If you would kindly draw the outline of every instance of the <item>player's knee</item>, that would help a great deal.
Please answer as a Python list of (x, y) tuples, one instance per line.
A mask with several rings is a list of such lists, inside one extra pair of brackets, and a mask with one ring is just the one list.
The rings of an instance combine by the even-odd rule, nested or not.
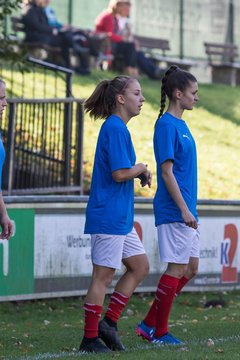
[(144, 257), (139, 258), (139, 261), (137, 261), (133, 264), (132, 262), (130, 266), (127, 266), (127, 270), (132, 273), (134, 277), (138, 279), (138, 281), (142, 281), (148, 273), (149, 271), (149, 264), (148, 260), (146, 256), (142, 256)]
[(194, 277), (198, 274), (198, 266), (189, 266), (187, 270), (185, 276), (190, 279)]
[(167, 268), (166, 274), (167, 274), (171, 276), (175, 277), (179, 279), (185, 275), (186, 275), (188, 267), (186, 266), (188, 265), (181, 265), (169, 264)]
[(142, 274), (142, 276), (145, 277), (149, 272), (149, 264), (147, 260), (144, 265), (143, 263)]
[(141, 264), (141, 266), (136, 267), (135, 272), (135, 273), (139, 275), (140, 278), (141, 276), (141, 280), (146, 277), (149, 272), (149, 263), (147, 259), (147, 257)]
[(92, 281), (100, 286), (107, 287), (112, 284), (111, 283), (114, 275), (114, 271), (107, 271), (100, 269), (99, 268), (97, 272), (96, 270), (93, 274), (93, 278)]
[(185, 275), (187, 269), (188, 268), (184, 266), (180, 268), (179, 267), (177, 276), (179, 279)]
[(110, 274), (106, 275), (103, 279), (104, 284), (107, 288), (108, 287), (111, 285), (113, 277), (112, 274)]
[(106, 276), (108, 277), (104, 277), (97, 279), (98, 286), (102, 286), (102, 288), (106, 288), (105, 289), (109, 287), (111, 285), (112, 281), (112, 277)]

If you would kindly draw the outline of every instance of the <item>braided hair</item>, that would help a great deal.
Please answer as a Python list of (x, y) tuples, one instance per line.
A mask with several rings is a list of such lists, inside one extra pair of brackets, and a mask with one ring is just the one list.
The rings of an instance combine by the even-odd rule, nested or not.
[(180, 89), (178, 90), (183, 91), (189, 86), (190, 82), (197, 82), (196, 78), (190, 73), (181, 69), (177, 66), (172, 64), (166, 72), (162, 80), (161, 93), (161, 97), (160, 110), (158, 118), (159, 120), (163, 114), (166, 102), (166, 100), (167, 96), (169, 100), (173, 100), (173, 94), (176, 89)]

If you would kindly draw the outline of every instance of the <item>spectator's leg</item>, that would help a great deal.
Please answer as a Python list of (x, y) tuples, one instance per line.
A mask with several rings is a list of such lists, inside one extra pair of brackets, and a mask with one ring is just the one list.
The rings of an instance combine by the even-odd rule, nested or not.
[(60, 33), (57, 35), (53, 36), (49, 38), (49, 45), (59, 47), (61, 48), (61, 51), (62, 57), (64, 61), (64, 65), (69, 68), (71, 67), (70, 61), (70, 57), (69, 50), (71, 46), (69, 46), (69, 42), (64, 40), (66, 39), (64, 37), (62, 34), (64, 33)]
[(78, 54), (80, 61), (80, 65), (76, 70), (76, 72), (82, 75), (86, 75), (90, 74), (90, 63), (89, 54), (87, 53), (83, 53), (79, 52)]
[(151, 59), (147, 58), (143, 52), (141, 51), (137, 51), (137, 64), (140, 70), (147, 75), (152, 79), (160, 79), (163, 77), (165, 70), (161, 69), (157, 66), (154, 63)]
[(116, 56), (116, 62), (118, 57), (123, 59), (124, 65), (128, 71), (128, 69), (130, 70), (129, 72), (133, 71), (133, 74), (131, 75), (137, 75), (137, 71), (135, 73), (134, 70), (137, 70), (137, 53), (136, 52), (134, 43), (121, 42), (114, 45), (116, 46), (113, 47), (113, 51), (115, 58)]
[(80, 65), (75, 69), (77, 73), (84, 75), (90, 74), (89, 65), (89, 53), (87, 48), (86, 51), (82, 51), (82, 48), (76, 49), (75, 48), (74, 38), (73, 34), (74, 35), (72, 31), (65, 31), (67, 32), (58, 33), (60, 34), (56, 37), (55, 41), (58, 42), (61, 47), (62, 51), (62, 55), (66, 64), (66, 66), (70, 68), (71, 67), (70, 58), (70, 48), (73, 48), (79, 58)]

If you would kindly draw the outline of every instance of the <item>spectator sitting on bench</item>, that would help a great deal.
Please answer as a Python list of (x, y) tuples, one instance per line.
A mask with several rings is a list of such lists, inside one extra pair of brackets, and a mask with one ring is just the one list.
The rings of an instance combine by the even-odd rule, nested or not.
[[(112, 45), (111, 50), (116, 59), (119, 55), (123, 57), (127, 71), (131, 66), (130, 61), (133, 61), (134, 67), (138, 66), (141, 71), (146, 74), (153, 79), (160, 79), (163, 75), (164, 71), (157, 66), (148, 58), (147, 58), (143, 52), (139, 50), (136, 42), (129, 28), (124, 27), (124, 28), (121, 27), (122, 19), (127, 19), (129, 16), (131, 3), (130, 0), (110, 0), (109, 4), (108, 9), (103, 11), (96, 19), (96, 32), (101, 33), (107, 33), (111, 41)], [(136, 75), (137, 71), (135, 74), (128, 71), (131, 75)]]
[(62, 24), (58, 19), (55, 10), (50, 6), (51, 0), (46, 0), (46, 2), (47, 6), (43, 8), (45, 12), (48, 19), (48, 24), (54, 28), (56, 28), (61, 32), (70, 32), (73, 37), (74, 45), (74, 50), (78, 49), (80, 53), (81, 52), (86, 53), (84, 52), (89, 52), (91, 56), (98, 57), (99, 53), (99, 49), (96, 46), (96, 42), (94, 39), (94, 34), (92, 31), (80, 29), (68, 24)]
[(125, 7), (122, 5), (127, 1), (121, 1), (111, 0), (109, 3), (108, 9), (103, 11), (96, 19), (96, 32), (99, 33), (105, 34), (109, 37), (111, 44), (111, 48), (107, 50), (108, 53), (112, 53), (115, 57), (122, 56), (124, 61), (124, 70), (128, 75), (137, 77), (139, 75), (138, 72), (136, 55), (135, 46), (133, 42), (129, 41), (128, 37), (123, 35), (119, 33), (118, 21), (117, 16), (118, 12), (120, 12), (122, 16), (125, 16)]
[(70, 49), (72, 48), (79, 58), (80, 63), (79, 67), (75, 69), (76, 72), (83, 75), (90, 74), (89, 65), (89, 57), (87, 51), (83, 51), (79, 46), (74, 40), (73, 34), (71, 30), (62, 31), (58, 27), (54, 27), (50, 25), (44, 9), (48, 6), (50, 0), (29, 0), (24, 8), (22, 20), (24, 25), (25, 36), (25, 41), (29, 43), (36, 43), (48, 45), (54, 47), (60, 47), (65, 66), (69, 68), (71, 67), (70, 60)]

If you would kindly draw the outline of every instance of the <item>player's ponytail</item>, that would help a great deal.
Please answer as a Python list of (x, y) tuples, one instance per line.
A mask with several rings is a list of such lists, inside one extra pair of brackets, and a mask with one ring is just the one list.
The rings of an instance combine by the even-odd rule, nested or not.
[(95, 120), (99, 118), (104, 119), (111, 115), (114, 111), (116, 107), (116, 96), (119, 94), (123, 94), (128, 87), (131, 82), (135, 80), (134, 78), (127, 76), (122, 75), (118, 76), (111, 80), (104, 80), (99, 83), (92, 94), (84, 103), (85, 112), (89, 112), (90, 116), (94, 118)]

